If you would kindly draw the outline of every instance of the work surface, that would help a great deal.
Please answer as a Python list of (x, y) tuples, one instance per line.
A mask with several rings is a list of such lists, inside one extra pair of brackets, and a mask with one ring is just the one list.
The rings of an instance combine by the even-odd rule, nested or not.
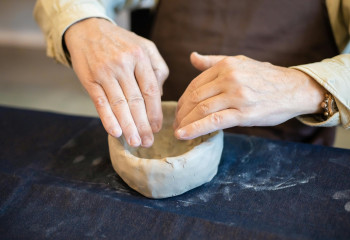
[(225, 135), (223, 155), (217, 176), (209, 183), (177, 197), (160, 200), (147, 199), (131, 189), (122, 181), (114, 171), (110, 162), (106, 134), (99, 120), (94, 118), (77, 117), (0, 107), (0, 239), (41, 239), (45, 238), (78, 239), (235, 239), (350, 239), (350, 150), (275, 141), (239, 135)]

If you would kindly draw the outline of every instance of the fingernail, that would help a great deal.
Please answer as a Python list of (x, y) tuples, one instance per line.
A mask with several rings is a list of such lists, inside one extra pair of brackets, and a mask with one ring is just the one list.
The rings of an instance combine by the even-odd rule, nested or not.
[(142, 146), (145, 147), (150, 147), (153, 143), (153, 138), (152, 138), (148, 136), (144, 137), (142, 139)]
[(132, 136), (130, 139), (130, 145), (134, 147), (135, 147), (139, 146), (141, 141), (139, 137), (137, 136)]
[(111, 131), (111, 135), (114, 137), (119, 138), (121, 136), (122, 132), (120, 130), (116, 129), (112, 129)]
[(177, 136), (180, 138), (181, 138), (185, 137), (186, 133), (187, 132), (183, 129), (179, 129), (175, 132), (177, 132)]
[(152, 123), (151, 126), (153, 132), (158, 132), (159, 131), (159, 127), (158, 124), (154, 123)]

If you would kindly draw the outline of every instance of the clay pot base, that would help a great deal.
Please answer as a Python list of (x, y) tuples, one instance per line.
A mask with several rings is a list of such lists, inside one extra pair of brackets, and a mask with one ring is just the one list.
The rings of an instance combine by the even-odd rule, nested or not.
[(216, 175), (222, 152), (223, 146), (223, 131), (218, 131), (192, 140), (184, 141), (177, 140), (173, 135), (174, 131), (172, 126), (175, 116), (177, 102), (162, 102), (163, 114), (163, 126), (161, 131), (155, 135), (155, 140), (153, 146), (149, 148), (133, 148), (128, 145), (123, 137), (118, 139), (111, 136), (108, 137), (111, 161), (114, 169), (118, 174), (129, 186), (143, 195), (150, 198), (165, 198), (179, 195), (203, 184), (210, 181)]

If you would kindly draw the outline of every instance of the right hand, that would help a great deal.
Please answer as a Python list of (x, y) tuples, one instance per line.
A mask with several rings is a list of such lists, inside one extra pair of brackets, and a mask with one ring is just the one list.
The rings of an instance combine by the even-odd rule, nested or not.
[(150, 147), (154, 140), (153, 134), (161, 129), (163, 116), (161, 106), (162, 86), (169, 73), (168, 67), (159, 53), (154, 43), (135, 34), (119, 27), (104, 19), (90, 18), (74, 24), (67, 30), (64, 37), (67, 48), (70, 54), (73, 68), (82, 84), (92, 99), (106, 131), (114, 137), (119, 137), (123, 134), (129, 145), (135, 147), (139, 146)]

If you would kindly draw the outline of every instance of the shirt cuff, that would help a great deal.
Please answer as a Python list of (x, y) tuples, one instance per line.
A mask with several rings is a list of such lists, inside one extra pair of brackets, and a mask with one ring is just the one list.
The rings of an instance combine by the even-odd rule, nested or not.
[(349, 61), (350, 55), (346, 54), (344, 55), (339, 55), (335, 57), (330, 59), (326, 59), (321, 62), (319, 62), (303, 65), (291, 67), (292, 68), (299, 70), (311, 76), (322, 86), (329, 92), (332, 94), (335, 99), (339, 111), (326, 121), (321, 120), (317, 115), (311, 115), (301, 116), (297, 118), (305, 124), (312, 126), (319, 126), (326, 127), (335, 126), (341, 123), (344, 128), (350, 128), (350, 97), (349, 93), (350, 85), (350, 76)]
[(304, 115), (297, 117), (298, 120), (305, 124), (309, 126), (318, 127), (332, 127), (338, 125), (339, 125), (340, 121), (339, 112), (336, 112), (334, 115), (326, 120), (321, 120), (321, 116), (311, 115)]

